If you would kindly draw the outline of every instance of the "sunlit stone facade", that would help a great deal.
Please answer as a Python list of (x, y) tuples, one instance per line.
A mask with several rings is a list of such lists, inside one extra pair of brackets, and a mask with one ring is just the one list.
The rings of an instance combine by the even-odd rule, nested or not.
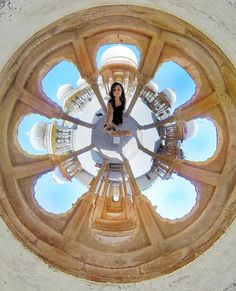
[[(155, 143), (161, 140), (163, 147), (154, 149), (160, 153), (160, 158), (154, 158), (150, 163), (149, 170), (138, 175), (140, 181), (147, 180), (143, 184), (139, 181), (139, 187), (143, 189), (149, 186), (157, 178), (167, 179), (171, 177), (173, 161), (179, 157), (181, 142), (191, 135), (185, 122), (175, 122), (158, 128), (159, 133), (149, 141)], [(88, 139), (87, 144), (90, 145), (90, 139), (88, 134), (83, 136), (78, 132), (76, 124), (70, 123), (59, 126), (55, 121), (53, 124), (43, 124), (39, 122), (32, 127), (30, 138), (32, 144), (37, 150), (43, 144), (49, 154), (59, 155), (64, 155), (82, 148), (80, 140), (83, 140), (83, 145), (86, 139)], [(128, 138), (123, 137), (121, 142), (124, 146), (124, 150), (120, 156), (118, 148), (114, 148), (114, 141), (107, 137), (103, 129), (103, 124), (99, 119), (94, 124), (92, 132), (92, 145), (98, 149), (97, 158), (87, 159), (86, 164), (90, 163), (91, 167), (100, 163), (101, 160), (108, 159), (108, 163), (120, 165), (124, 159), (129, 159), (138, 148), (141, 136), (135, 136), (130, 142)], [(71, 116), (81, 119), (81, 111), (83, 111), (85, 117), (93, 114), (90, 109), (96, 107), (95, 100), (96, 96), (88, 83), (80, 78), (77, 83), (78, 88), (74, 88), (69, 84), (62, 85), (58, 88), (57, 95), (58, 99), (62, 102), (64, 111)], [(137, 66), (137, 58), (131, 49), (122, 45), (114, 45), (106, 50), (101, 57), (101, 67), (100, 71), (103, 82), (100, 86), (101, 94), (112, 85), (113, 82), (119, 82), (124, 86), (124, 82), (120, 79), (115, 78), (120, 74), (116, 73), (110, 80), (111, 82), (107, 83), (104, 72), (109, 71), (115, 65), (125, 69), (127, 74), (133, 74), (133, 79), (129, 83), (129, 87), (133, 86), (134, 80), (136, 77), (134, 70)], [(146, 84), (140, 96), (145, 101), (135, 115), (143, 116), (142, 123), (148, 122), (145, 115), (154, 113), (156, 117), (156, 121), (167, 118), (171, 115), (170, 110), (176, 99), (175, 93), (170, 89), (165, 89), (159, 93), (157, 92), (158, 86), (153, 82)], [(141, 155), (137, 151), (136, 158), (136, 162), (131, 164), (131, 169), (139, 168), (139, 160), (142, 160)], [(135, 131), (135, 127), (133, 123), (125, 120), (124, 125)], [(67, 169), (63, 169), (63, 165), (61, 165), (61, 174), (67, 179), (68, 174)], [(114, 183), (116, 175), (110, 167), (110, 175)], [(150, 111), (144, 112), (143, 110), (145, 106), (149, 107)], [(98, 117), (103, 119), (103, 113), (99, 113)], [(91, 103), (89, 108), (85, 108), (87, 103)], [(79, 159), (75, 154), (75, 162)], [(131, 194), (130, 187), (128, 187), (130, 196)], [(126, 89), (126, 94), (131, 91)], [(151, 155), (156, 154), (145, 152)], [(88, 174), (94, 175), (91, 171)], [(149, 178), (151, 173), (152, 179)], [(89, 186), (90, 181), (86, 184)], [(155, 93), (155, 97), (151, 96)], [(121, 144), (120, 151), (123, 146)], [(141, 151), (144, 148), (140, 147)], [(97, 130), (101, 127), (100, 131)], [(75, 177), (79, 178), (79, 175)]]
[[(233, 289), (234, 252), (229, 243), (234, 241), (234, 232), (227, 236), (229, 240), (220, 236), (228, 229), (235, 216), (235, 69), (232, 64), (233, 54), (228, 58), (209, 38), (181, 19), (181, 13), (176, 6), (178, 18), (161, 11), (171, 11), (160, 6), (160, 10), (152, 10), (142, 6), (98, 6), (90, 10), (78, 12), (58, 21), (36, 34), (15, 53), (3, 71), (1, 86), (1, 209), (1, 216), (11, 231), (25, 246), (53, 267), (81, 278), (101, 282), (132, 283), (154, 278), (153, 289), (157, 290), (161, 275), (170, 274), (164, 279), (169, 283), (161, 283), (160, 287), (165, 290), (186, 283), (183, 289), (188, 290), (196, 271), (198, 277), (192, 281), (199, 287), (191, 290)], [(63, 155), (54, 154), (34, 157), (22, 152), (15, 138), (17, 125), (22, 117), (28, 113), (37, 112), (49, 118), (62, 119), (66, 122), (93, 129), (90, 123), (69, 115), (45, 97), (39, 84), (46, 72), (61, 59), (69, 59), (76, 64), (82, 76), (91, 87), (102, 109), (105, 110), (105, 102), (97, 82), (98, 71), (95, 64), (95, 55), (99, 45), (106, 43), (116, 43), (123, 41), (136, 45), (141, 51), (141, 61), (137, 74), (137, 86), (127, 110), (128, 115), (132, 111), (144, 87), (152, 78), (160, 64), (171, 59), (185, 68), (193, 78), (197, 85), (196, 93), (190, 101), (182, 105), (166, 118), (158, 120), (147, 127), (152, 128), (164, 127), (171, 123), (186, 122), (204, 116), (215, 121), (218, 132), (218, 149), (212, 158), (203, 163), (191, 163), (178, 156), (171, 162), (171, 170), (191, 181), (197, 189), (198, 196), (196, 205), (188, 215), (180, 220), (172, 221), (160, 217), (145, 196), (140, 193), (138, 183), (129, 164), (129, 160), (125, 159), (118, 171), (122, 177), (119, 184), (109, 185), (110, 166), (104, 160), (97, 173), (91, 180), (89, 191), (80, 198), (68, 213), (58, 216), (47, 213), (39, 208), (35, 200), (32, 186), (37, 178), (44, 173), (57, 167), (64, 161), (81, 155), (80, 150)], [(224, 250), (228, 260), (224, 261), (224, 253), (221, 249), (218, 264), (224, 267), (223, 261), (228, 266), (225, 278), (217, 282), (218, 273), (211, 270), (219, 267), (212, 262), (217, 255), (211, 248), (217, 240), (224, 247), (226, 239), (231, 256)], [(160, 153), (153, 152), (138, 144), (139, 150), (166, 165), (167, 158)], [(194, 25), (199, 15), (203, 18), (206, 9), (201, 7), (187, 14)], [(203, 279), (208, 285), (200, 285), (199, 278), (205, 265), (209, 263), (206, 274)], [(206, 279), (207, 275), (215, 273), (215, 281)], [(54, 282), (54, 289), (62, 288)], [(131, 284), (129, 288), (136, 288), (138, 284)], [(231, 49), (223, 47), (225, 52), (231, 52)], [(221, 31), (226, 32), (219, 21)], [(28, 38), (23, 36), (21, 44)], [(51, 22), (47, 19), (43, 26)], [(44, 143), (37, 143), (40, 148)], [(69, 173), (74, 173), (68, 166)], [(44, 273), (49, 274), (50, 268)], [(28, 252), (21, 250), (27, 256)]]

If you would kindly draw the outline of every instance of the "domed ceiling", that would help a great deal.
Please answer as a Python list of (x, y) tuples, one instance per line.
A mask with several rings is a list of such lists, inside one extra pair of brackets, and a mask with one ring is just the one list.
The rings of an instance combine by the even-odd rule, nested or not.
[[(5, 69), (9, 73), (3, 76), (1, 86), (1, 106), (5, 111), (1, 134), (1, 177), (4, 187), (2, 196), (3, 218), (13, 233), (26, 247), (52, 266), (79, 277), (101, 282), (133, 282), (154, 278), (173, 271), (195, 259), (211, 246), (227, 228), (235, 216), (235, 194), (232, 190), (235, 183), (235, 98), (236, 90), (234, 81), (235, 73), (232, 65), (222, 52), (205, 36), (187, 23), (165, 13), (141, 7), (117, 6), (104, 6), (103, 9), (96, 8), (65, 17), (50, 25), (35, 35), (21, 47), (9, 61)], [(157, 179), (168, 179), (174, 173), (192, 182), (197, 192), (197, 203), (189, 214), (180, 219), (173, 220), (165, 219), (157, 214), (154, 207), (141, 191), (152, 184)], [(49, 171), (53, 171), (54, 178), (60, 183), (76, 178), (90, 187), (68, 212), (58, 215), (47, 212), (39, 206), (35, 198), (34, 187), (37, 178)], [(196, 91), (190, 100), (170, 113), (176, 98), (175, 92), (167, 88), (159, 92), (157, 85), (151, 82), (160, 64), (171, 60), (182, 66), (191, 76), (196, 84)], [(181, 143), (196, 133), (195, 118), (205, 117), (213, 121), (217, 129), (217, 149), (213, 157), (203, 162), (198, 163), (185, 160), (181, 152)], [(114, 80), (122, 83), (126, 91), (127, 103), (124, 121), (121, 130), (128, 129), (133, 133), (130, 137), (109, 136), (103, 129), (108, 91)], [(68, 83), (60, 87), (57, 96), (63, 103), (63, 108), (48, 99), (41, 87), (41, 81), (48, 71), (62, 60), (69, 60), (76, 65), (82, 77), (75, 88)], [(50, 123), (39, 122), (31, 129), (30, 138), (34, 148), (47, 150), (48, 154), (40, 156), (32, 156), (21, 150), (16, 137), (18, 124), (28, 113), (37, 113), (54, 120)], [(96, 54), (99, 46), (112, 43), (120, 44), (106, 51), (103, 56), (101, 69), (96, 66)], [(122, 43), (134, 44), (140, 51), (140, 61), (139, 65), (133, 52), (124, 47)]]

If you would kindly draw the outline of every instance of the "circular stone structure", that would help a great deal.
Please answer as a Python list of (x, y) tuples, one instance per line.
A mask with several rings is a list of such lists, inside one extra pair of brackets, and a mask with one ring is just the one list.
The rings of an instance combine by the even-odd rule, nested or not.
[[(235, 85), (236, 76), (234, 66), (218, 47), (205, 35), (187, 23), (164, 12), (137, 6), (114, 6), (110, 5), (95, 8), (66, 16), (33, 35), (11, 58), (1, 73), (0, 107), (1, 127), (0, 137), (1, 145), (0, 151), (1, 157), (0, 171), (1, 175), (1, 215), (11, 231), (27, 248), (52, 266), (70, 274), (93, 281), (122, 283), (142, 281), (170, 273), (194, 260), (212, 246), (226, 230), (235, 218), (236, 193), (235, 188), (236, 166), (236, 153), (235, 149), (236, 131)], [(175, 61), (187, 70), (196, 83), (197, 89), (195, 94), (189, 102), (176, 109), (175, 114), (185, 121), (201, 116), (206, 116), (215, 121), (218, 133), (218, 147), (214, 156), (203, 163), (189, 163), (185, 160), (175, 161), (174, 168), (176, 173), (189, 179), (196, 187), (198, 195), (197, 204), (187, 216), (180, 220), (168, 221), (156, 215), (152, 206), (139, 192), (133, 179), (134, 196), (132, 201), (124, 197), (123, 201), (127, 201), (127, 217), (121, 212), (121, 221), (104, 220), (98, 215), (103, 214), (105, 198), (95, 194), (99, 175), (91, 182), (91, 190), (78, 200), (70, 211), (62, 215), (54, 215), (47, 213), (39, 207), (35, 199), (33, 187), (37, 178), (44, 173), (53, 169), (61, 160), (49, 155), (37, 157), (27, 154), (21, 150), (16, 138), (18, 125), (23, 116), (35, 112), (50, 118), (63, 118), (70, 121), (70, 117), (46, 98), (39, 85), (42, 78), (54, 65), (63, 59), (68, 59), (77, 64), (82, 76), (86, 77), (96, 93), (96, 52), (99, 46), (106, 43), (114, 43), (120, 40), (140, 47), (142, 63), (139, 69), (139, 81), (145, 83), (145, 77), (151, 78), (156, 70), (162, 63), (170, 60)], [(95, 237), (96, 231), (111, 238), (114, 233), (118, 236), (121, 225), (131, 239), (114, 246), (112, 239), (99, 242)], [(113, 200), (109, 200), (106, 210), (110, 211)], [(115, 211), (120, 211), (122, 205), (118, 205)], [(97, 205), (101, 205), (99, 209), (93, 209)]]

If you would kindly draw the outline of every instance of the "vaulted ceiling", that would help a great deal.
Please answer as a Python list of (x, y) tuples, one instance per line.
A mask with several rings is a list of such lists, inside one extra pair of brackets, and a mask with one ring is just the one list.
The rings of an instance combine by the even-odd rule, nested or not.
[[(80, 277), (97, 281), (112, 282), (133, 282), (153, 278), (171, 272), (192, 261), (213, 245), (229, 227), (235, 216), (235, 124), (235, 69), (229, 58), (204, 34), (186, 22), (162, 11), (136, 6), (112, 6), (96, 7), (89, 10), (83, 10), (62, 18), (36, 33), (15, 52), (8, 61), (6, 52), (2, 63), (6, 63), (1, 75), (1, 197), (1, 216), (15, 237), (34, 253), (41, 257), (52, 266), (64, 271)], [(181, 160), (174, 164), (176, 172), (191, 180), (197, 189), (199, 197), (197, 206), (190, 216), (173, 224), (156, 218), (152, 221), (151, 207), (145, 199), (139, 199), (140, 231), (132, 241), (133, 249), (130, 249), (130, 243), (124, 245), (121, 249), (108, 246), (109, 252), (93, 240), (85, 230), (81, 230), (86, 224), (87, 217), (77, 213), (81, 202), (78, 202), (72, 211), (61, 217), (55, 217), (40, 210), (34, 200), (32, 185), (38, 175), (54, 167), (57, 159), (49, 156), (35, 157), (29, 156), (21, 151), (16, 140), (17, 123), (24, 115), (33, 112), (39, 113), (49, 118), (61, 118), (72, 122), (72, 118), (53, 103), (43, 94), (40, 83), (42, 78), (51, 67), (62, 59), (68, 59), (75, 63), (84, 79), (90, 84), (96, 95), (102, 108), (106, 107), (97, 85), (96, 51), (101, 44), (114, 43), (123, 42), (136, 45), (141, 51), (141, 61), (138, 70), (138, 89), (131, 102), (128, 111), (132, 109), (143, 87), (154, 75), (161, 63), (171, 60), (181, 65), (192, 77), (197, 85), (197, 90), (191, 100), (176, 110), (175, 119), (187, 121), (200, 116), (205, 116), (215, 122), (218, 132), (218, 148), (213, 158), (197, 165)], [(85, 206), (84, 211), (89, 211), (90, 199), (100, 176), (90, 185), (92, 190), (83, 202)], [(32, 12), (32, 7), (16, 7), (19, 11), (18, 20), (22, 11)], [(11, 4), (5, 4), (2, 8), (11, 10)], [(14, 16), (8, 15), (8, 20), (14, 21)], [(232, 286), (226, 279), (224, 286)], [(14, 290), (10, 283), (5, 283), (10, 285), (9, 290)], [(193, 13), (193, 23), (197, 16)], [(128, 164), (127, 170), (132, 177)], [(47, 11), (51, 7), (44, 5)], [(61, 16), (66, 13), (61, 9)], [(192, 282), (189, 278), (184, 282)], [(147, 236), (142, 235), (142, 230)]]

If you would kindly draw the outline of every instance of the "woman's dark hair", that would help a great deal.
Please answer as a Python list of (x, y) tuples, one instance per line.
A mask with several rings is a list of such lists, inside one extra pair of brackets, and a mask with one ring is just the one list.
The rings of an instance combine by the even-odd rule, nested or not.
[(124, 110), (126, 102), (126, 100), (123, 86), (118, 82), (114, 82), (111, 87), (110, 89), (109, 96), (111, 97), (111, 101), (110, 101), (112, 105), (113, 109), (115, 106), (115, 96), (113, 94), (114, 89), (118, 84), (121, 87), (122, 91), (120, 99), (121, 101), (122, 109)]

